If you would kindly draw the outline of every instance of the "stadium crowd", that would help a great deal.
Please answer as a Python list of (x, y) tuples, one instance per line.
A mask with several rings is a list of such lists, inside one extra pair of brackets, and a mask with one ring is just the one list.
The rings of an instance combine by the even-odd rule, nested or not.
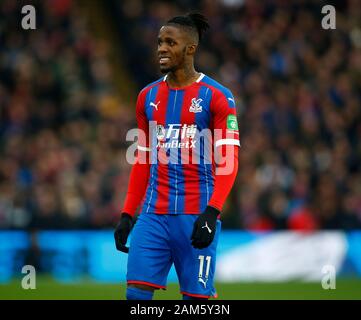
[[(130, 0), (118, 2), (109, 1), (114, 17), (117, 21), (129, 74), (137, 82), (139, 89), (160, 76), (155, 55), (157, 33), (162, 23), (173, 16), (187, 11), (191, 5), (209, 18), (211, 29), (199, 49), (196, 64), (199, 70), (218, 80), (231, 89), (236, 98), (241, 136), (240, 169), (233, 197), (225, 207), (226, 214), (232, 216), (238, 227), (251, 230), (300, 229), (304, 230), (361, 228), (361, 46), (361, 3), (356, 0), (345, 1), (337, 10), (337, 30), (322, 30), (321, 25), (322, 16), (320, 1), (249, 1), (245, 0), (201, 1), (156, 1)], [(0, 2), (0, 227), (70, 228), (93, 227), (110, 227), (116, 220), (125, 195), (130, 167), (125, 161), (125, 134), (134, 124), (134, 111), (116, 98), (112, 81), (111, 68), (107, 54), (109, 47), (105, 42), (92, 37), (85, 21), (70, 0), (55, 0), (41, 3), (41, 28), (33, 32), (18, 32), (14, 0)]]
[(72, 228), (109, 227), (117, 220), (125, 192), (130, 167), (125, 161), (125, 135), (128, 128), (134, 126), (133, 116), (114, 93), (111, 70), (108, 57), (109, 46), (106, 42), (94, 38), (89, 30), (89, 25), (77, 6), (70, 0), (35, 1), (37, 17), (37, 30), (20, 30), (21, 2), (7, 0), (0, 3), (0, 44), (0, 137), (1, 141), (0, 166), (0, 228)]

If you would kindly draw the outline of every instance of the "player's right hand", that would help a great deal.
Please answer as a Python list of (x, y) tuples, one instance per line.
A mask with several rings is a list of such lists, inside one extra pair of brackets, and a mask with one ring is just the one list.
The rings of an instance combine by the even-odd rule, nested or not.
[(114, 233), (115, 243), (117, 250), (127, 253), (129, 252), (129, 248), (125, 246), (129, 235), (131, 230), (133, 226), (133, 220), (132, 216), (127, 213), (123, 212), (121, 216), (119, 223), (117, 225)]

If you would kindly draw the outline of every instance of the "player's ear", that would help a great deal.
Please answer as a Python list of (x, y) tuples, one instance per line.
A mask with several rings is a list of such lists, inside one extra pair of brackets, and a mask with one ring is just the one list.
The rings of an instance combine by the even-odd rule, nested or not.
[(191, 44), (187, 46), (187, 55), (194, 55), (196, 51), (197, 45), (195, 44)]

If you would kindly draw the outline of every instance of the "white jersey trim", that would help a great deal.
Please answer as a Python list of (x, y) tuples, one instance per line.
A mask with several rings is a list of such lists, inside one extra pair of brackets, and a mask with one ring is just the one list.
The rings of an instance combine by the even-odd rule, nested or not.
[[(198, 83), (202, 80), (205, 75), (206, 74), (201, 73), (197, 80), (196, 79), (196, 83)], [(167, 77), (167, 75), (165, 75), (163, 79), (163, 81), (166, 81)]]
[(202, 73), (201, 74), (197, 80), (196, 81), (198, 84), (200, 82), (205, 75)]
[(235, 145), (240, 146), (240, 141), (236, 139), (221, 139), (217, 141), (216, 140), (215, 146), (217, 147), (223, 145)]
[(151, 151), (151, 149), (147, 147), (139, 146), (138, 144), (137, 148), (138, 150), (143, 151)]

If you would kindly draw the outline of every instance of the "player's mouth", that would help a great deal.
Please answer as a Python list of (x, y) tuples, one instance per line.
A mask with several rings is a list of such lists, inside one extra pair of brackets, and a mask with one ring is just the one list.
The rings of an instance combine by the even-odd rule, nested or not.
[(161, 57), (159, 58), (159, 62), (162, 66), (162, 64), (166, 64), (170, 62), (170, 58), (168, 57)]

